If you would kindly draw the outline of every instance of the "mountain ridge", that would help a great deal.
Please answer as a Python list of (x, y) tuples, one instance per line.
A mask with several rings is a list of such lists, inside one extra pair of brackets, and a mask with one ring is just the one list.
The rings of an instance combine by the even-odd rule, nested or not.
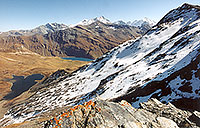
[[(115, 22), (112, 22), (103, 16), (99, 16), (101, 17), (96, 17), (92, 19), (86, 19), (79, 22), (75, 24), (68, 25), (61, 23), (55, 23), (57, 22), (51, 23), (47, 23), (43, 25), (41, 25), (32, 29), (20, 30), (12, 30), (4, 32), (0, 32), (0, 36), (9, 36), (7, 35), (14, 36), (28, 35), (43, 34), (41, 35), (50, 33), (48, 32), (53, 32), (66, 29), (70, 27), (71, 28), (76, 27), (74, 26), (82, 25), (84, 26), (89, 25), (95, 22), (101, 22), (105, 24), (110, 24), (126, 25), (138, 27), (141, 27), (143, 25), (149, 25), (151, 28), (155, 23), (155, 21), (148, 19), (150, 18), (144, 17), (143, 19), (139, 20), (134, 20), (132, 23), (131, 21), (125, 22), (120, 20)], [(124, 22), (122, 23), (120, 24), (120, 22)], [(137, 23), (138, 22), (140, 23)]]
[(11, 30), (6, 32), (2, 32), (1, 31), (0, 36), (20, 36), (25, 35), (29, 36), (37, 34), (43, 34), (41, 35), (48, 34), (50, 32), (54, 32), (59, 30), (63, 30), (68, 28), (68, 26), (64, 24), (52, 23), (46, 23), (48, 24), (38, 26), (38, 27), (28, 30)]
[(128, 25), (137, 27), (141, 27), (145, 25), (149, 25), (151, 27), (155, 25), (157, 23), (155, 21), (148, 19), (150, 18), (144, 17), (143, 19), (139, 20), (134, 20), (131, 22), (132, 21), (125, 22), (121, 20), (114, 22), (115, 24)]
[[(49, 111), (65, 105), (78, 105), (90, 100), (98, 96), (102, 99), (107, 100), (116, 100), (122, 99), (129, 100), (132, 106), (139, 107), (139, 103), (146, 101), (151, 98), (157, 98), (163, 102), (174, 102), (186, 98), (189, 100), (197, 100), (197, 105), (199, 105), (200, 91), (200, 63), (199, 59), (200, 51), (200, 11), (199, 6), (189, 6), (185, 4), (180, 7), (174, 9), (168, 13), (150, 30), (144, 35), (133, 40), (130, 40), (114, 48), (110, 51), (94, 61), (93, 62), (70, 74), (56, 78), (52, 82), (43, 83), (31, 89), (36, 93), (25, 102), (12, 107), (5, 116), (5, 121), (6, 119), (11, 123), (21, 122), (33, 116), (37, 113), (41, 113), (48, 110)], [(199, 111), (198, 106), (190, 110), (193, 111)], [(187, 106), (191, 105), (188, 101), (186, 105)], [(176, 105), (183, 108), (179, 103)], [(37, 107), (37, 112), (33, 109)]]
[[(50, 56), (69, 57), (71, 56), (78, 57), (94, 59), (102, 55), (112, 48), (119, 45), (123, 42), (133, 38), (135, 38), (141, 35), (147, 31), (142, 29), (130, 26), (117, 25), (113, 24), (105, 24), (101, 22), (97, 21), (93, 23), (85, 26), (79, 25), (71, 28), (69, 27), (66, 28), (61, 26), (60, 28), (63, 28), (63, 30), (53, 30), (49, 23), (45, 26), (50, 27), (44, 31), (53, 31), (43, 35), (39, 34), (32, 35), (10, 36), (4, 36), (0, 38), (1, 49), (0, 50), (5, 51), (10, 51), (20, 49), (17, 47), (24, 47), (28, 49), (33, 52), (37, 53), (43, 56)], [(41, 27), (36, 29), (35, 31), (42, 31)], [(58, 27), (60, 26), (56, 24)], [(54, 28), (57, 29), (57, 27)]]

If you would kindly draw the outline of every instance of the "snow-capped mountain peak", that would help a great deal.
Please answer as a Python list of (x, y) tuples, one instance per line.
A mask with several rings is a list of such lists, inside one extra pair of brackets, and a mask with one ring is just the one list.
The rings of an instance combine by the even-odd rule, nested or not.
[(127, 23), (122, 20), (121, 20), (114, 22), (114, 24), (123, 25), (128, 25), (128, 21)]
[(97, 17), (93, 19), (88, 19), (90, 20), (86, 19), (85, 19), (78, 23), (74, 25), (70, 25), (70, 27), (73, 27), (79, 25), (89, 25), (93, 23), (98, 21), (103, 23), (106, 24), (110, 24), (111, 22), (103, 16), (99, 17)]
[(67, 26), (63, 24), (53, 23), (49, 23), (45, 24), (45, 27), (49, 29), (53, 29), (51, 28), (56, 29), (62, 29), (67, 27)]
[(103, 16), (99, 17), (98, 17), (93, 20), (95, 21), (99, 21), (106, 24), (112, 23), (110, 21)]
[(133, 26), (137, 26), (135, 27), (143, 26), (141, 25), (147, 24), (151, 26), (155, 25), (156, 23), (156, 22), (146, 17), (144, 17), (144, 18), (140, 20), (136, 20), (131, 23), (130, 25)]
[(3, 34), (3, 36), (7, 36), (9, 35), (14, 36), (27, 35), (42, 34), (46, 34), (50, 32), (54, 32), (59, 30), (63, 30), (68, 28), (68, 26), (64, 24), (54, 23), (46, 23), (48, 24), (38, 26), (38, 27), (28, 30), (13, 30), (6, 32), (0, 33), (1, 34)]
[(47, 34), (49, 32), (53, 32), (59, 30), (63, 30), (68, 28), (68, 26), (64, 24), (52, 23), (46, 23), (48, 24), (42, 25), (34, 29), (30, 30), (30, 31), (34, 33), (38, 33)]
[(156, 23), (156, 22), (146, 17), (142, 18), (144, 19), (138, 20), (134, 20), (132, 23), (131, 21), (125, 22), (121, 20), (114, 22), (116, 24), (124, 25), (128, 25), (138, 27), (140, 27), (144, 25), (149, 25), (151, 27), (155, 25)]

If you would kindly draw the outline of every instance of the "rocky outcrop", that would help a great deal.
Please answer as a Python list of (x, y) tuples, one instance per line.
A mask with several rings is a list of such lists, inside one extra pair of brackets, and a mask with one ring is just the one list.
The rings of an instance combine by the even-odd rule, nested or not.
[(150, 128), (148, 127), (157, 128), (176, 128), (180, 127), (185, 128), (196, 128), (200, 127), (199, 123), (200, 119), (199, 112), (193, 112), (185, 111), (178, 109), (170, 103), (166, 105), (160, 102), (156, 99), (151, 99), (147, 102), (141, 103), (141, 107), (138, 109), (134, 108), (127, 102), (123, 100), (119, 103), (110, 102), (101, 100), (97, 98), (96, 100), (87, 102), (82, 105), (78, 105), (63, 112), (50, 120), (45, 122), (44, 127), (47, 128), (55, 127), (68, 128), (66, 127), (75, 128)]

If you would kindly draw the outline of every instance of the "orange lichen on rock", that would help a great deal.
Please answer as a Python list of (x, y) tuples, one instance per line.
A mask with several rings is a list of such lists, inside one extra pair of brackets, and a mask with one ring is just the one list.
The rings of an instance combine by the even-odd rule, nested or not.
[(129, 102), (123, 101), (119, 104), (121, 104), (121, 106), (131, 106), (131, 104), (127, 103)]
[(99, 113), (101, 110), (101, 108), (98, 108)]
[(78, 109), (78, 105), (74, 107), (74, 110)]
[(95, 105), (94, 101), (92, 104), (93, 108)]
[[(88, 110), (91, 111), (93, 109), (96, 111), (100, 112), (102, 110), (99, 108), (95, 107), (95, 103), (93, 101), (89, 101), (87, 102), (82, 105), (77, 105), (67, 110), (65, 110), (67, 111), (60, 114), (60, 115), (55, 117), (50, 121), (52, 125), (58, 127), (59, 125), (59, 127), (61, 126), (60, 122), (65, 119), (68, 118), (69, 118), (69, 121), (72, 121), (72, 119), (68, 117), (74, 116), (73, 115), (73, 114), (76, 110), (80, 108), (85, 112)], [(95, 115), (92, 116), (95, 117)]]
[(64, 117), (68, 118), (69, 116), (69, 114), (65, 114), (68, 115)]
[(64, 113), (60, 116), (63, 117), (67, 114), (65, 113)]

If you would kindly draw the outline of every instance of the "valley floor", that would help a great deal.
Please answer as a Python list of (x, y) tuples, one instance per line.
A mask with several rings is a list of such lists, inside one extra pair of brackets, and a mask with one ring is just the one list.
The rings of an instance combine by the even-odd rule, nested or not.
[[(5, 80), (12, 78), (12, 75), (22, 76), (26, 76), (37, 73), (42, 74), (46, 77), (42, 78), (44, 79), (52, 73), (58, 70), (59, 69), (63, 69), (67, 71), (67, 72), (71, 72), (88, 63), (89, 62), (77, 61), (65, 60), (58, 57), (46, 57), (30, 52), (0, 52), (0, 99), (1, 99), (11, 91), (10, 87), (11, 89), (12, 84)], [(30, 95), (32, 95), (26, 92), (21, 96), (17, 97), (14, 99), (8, 101), (2, 100), (0, 100), (0, 118), (2, 118), (2, 117), (7, 110), (9, 106), (18, 102), (26, 98)]]

